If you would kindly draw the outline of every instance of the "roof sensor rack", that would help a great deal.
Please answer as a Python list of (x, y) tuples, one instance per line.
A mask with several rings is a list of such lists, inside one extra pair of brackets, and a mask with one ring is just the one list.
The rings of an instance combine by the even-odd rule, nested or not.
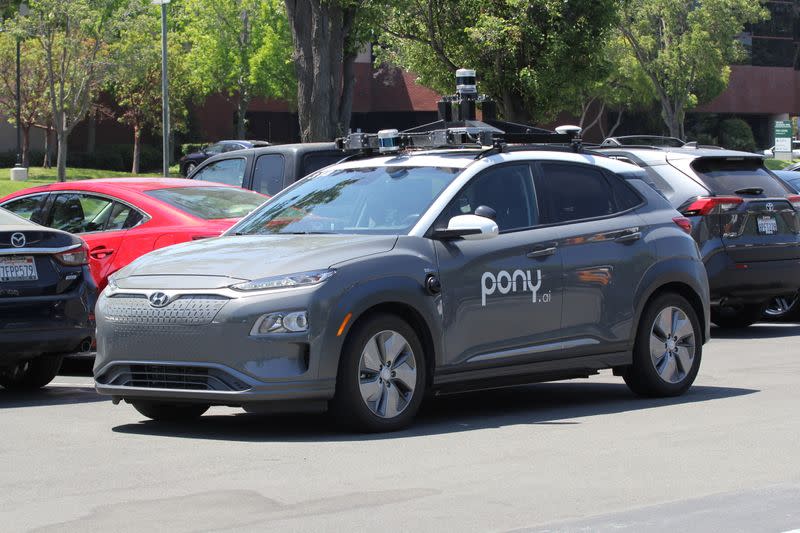
[[(352, 133), (336, 140), (337, 147), (342, 150), (364, 154), (388, 154), (411, 150), (449, 148), (479, 149), (488, 152), (502, 152), (508, 144), (563, 145), (577, 152), (581, 150), (581, 128), (576, 126), (564, 126), (557, 128), (556, 132), (528, 125), (496, 120), (496, 103), (486, 96), (478, 94), (475, 71), (470, 69), (458, 69), (456, 73), (456, 94), (443, 97), (437, 104), (439, 120), (434, 122), (406, 130), (387, 129), (374, 133)], [(482, 110), (482, 120), (476, 120), (477, 106)]]

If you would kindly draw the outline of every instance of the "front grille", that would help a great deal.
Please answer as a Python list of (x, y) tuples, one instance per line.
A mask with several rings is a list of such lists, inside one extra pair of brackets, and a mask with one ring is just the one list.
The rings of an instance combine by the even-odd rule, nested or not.
[(119, 294), (108, 299), (105, 312), (105, 317), (108, 321), (124, 324), (151, 325), (160, 326), (193, 326), (210, 324), (228, 300), (225, 296), (213, 295), (184, 295), (179, 297), (165, 307), (158, 308), (151, 306), (149, 300), (143, 295), (127, 294)]
[(149, 364), (116, 364), (97, 377), (97, 382), (104, 385), (145, 388), (185, 390), (219, 391), (242, 392), (251, 387), (247, 384), (221, 369), (196, 366)]

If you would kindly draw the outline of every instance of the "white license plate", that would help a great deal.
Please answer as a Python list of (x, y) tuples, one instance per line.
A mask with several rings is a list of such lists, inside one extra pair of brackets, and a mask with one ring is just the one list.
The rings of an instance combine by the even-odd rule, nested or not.
[(38, 280), (38, 276), (34, 259), (32, 256), (14, 256), (10, 257), (0, 257), (0, 282), (34, 281)]
[(757, 219), (758, 231), (762, 234), (771, 235), (777, 233), (777, 222), (775, 218), (771, 216), (759, 216)]

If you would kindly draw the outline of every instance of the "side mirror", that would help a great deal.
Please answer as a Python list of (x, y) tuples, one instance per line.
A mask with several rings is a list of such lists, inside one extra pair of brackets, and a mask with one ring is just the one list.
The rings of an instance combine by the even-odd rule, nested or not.
[(492, 220), (483, 216), (473, 215), (459, 215), (450, 219), (447, 229), (436, 230), (433, 235), (437, 239), (448, 239), (463, 238), (466, 240), (480, 240), (496, 237), (499, 233), (499, 229), (496, 223)]

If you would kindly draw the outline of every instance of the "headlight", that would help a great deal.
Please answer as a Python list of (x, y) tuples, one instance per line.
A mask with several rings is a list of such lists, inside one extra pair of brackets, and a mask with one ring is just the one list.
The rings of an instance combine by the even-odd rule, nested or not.
[(326, 269), (328, 270), (313, 271), (297, 273), (283, 276), (279, 276), (259, 279), (234, 285), (230, 288), (240, 291), (254, 291), (296, 287), (309, 286), (318, 284), (323, 282), (332, 276), (336, 270)]
[(298, 312), (282, 313), (272, 313), (261, 316), (256, 322), (252, 329), (250, 334), (256, 336), (277, 333), (295, 333), (307, 331), (308, 325), (307, 313), (303, 311)]

